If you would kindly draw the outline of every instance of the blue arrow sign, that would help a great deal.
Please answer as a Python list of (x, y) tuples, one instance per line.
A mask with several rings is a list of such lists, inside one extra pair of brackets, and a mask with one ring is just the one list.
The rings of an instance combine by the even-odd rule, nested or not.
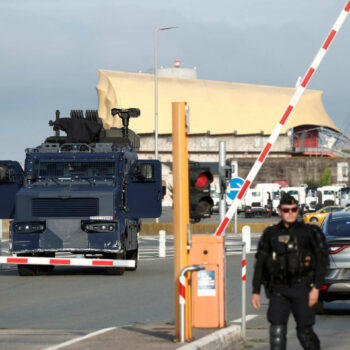
[(242, 187), (244, 183), (244, 179), (237, 177), (236, 178), (232, 178), (230, 182), (230, 187), (228, 192), (226, 193), (228, 198), (232, 200), (234, 200), (238, 194)]

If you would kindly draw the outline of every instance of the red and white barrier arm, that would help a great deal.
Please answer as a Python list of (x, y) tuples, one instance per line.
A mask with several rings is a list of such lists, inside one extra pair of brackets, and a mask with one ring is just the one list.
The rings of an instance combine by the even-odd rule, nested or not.
[(124, 267), (135, 268), (135, 260), (94, 259), (87, 259), (75, 258), (71, 259), (59, 258), (32, 257), (0, 257), (0, 264), (12, 264), (45, 265), (50, 265), (73, 266), (81, 266), (104, 267)]
[(267, 143), (249, 173), (241, 189), (231, 205), (223, 220), (219, 225), (215, 233), (216, 236), (221, 236), (235, 213), (244, 195), (254, 180), (269, 153), (271, 148), (277, 139), (288, 118), (299, 101), (312, 77), (319, 66), (334, 38), (346, 19), (350, 11), (350, 0), (349, 0), (336, 21), (321, 48), (318, 52), (303, 79), (301, 85), (298, 86), (281, 118), (269, 138)]

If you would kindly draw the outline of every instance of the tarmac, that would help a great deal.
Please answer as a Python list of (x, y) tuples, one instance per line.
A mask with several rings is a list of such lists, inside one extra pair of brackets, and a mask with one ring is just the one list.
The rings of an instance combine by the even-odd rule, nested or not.
[[(157, 325), (133, 325), (117, 328), (111, 328), (102, 330), (102, 334), (97, 334), (101, 331), (88, 334), (87, 336), (81, 337), (44, 349), (45, 350), (57, 350), (61, 349), (68, 350), (120, 350), (124, 349), (161, 350), (170, 350), (174, 349), (189, 350), (242, 350), (246, 349), (263, 350), (270, 350), (269, 341), (268, 328), (256, 329), (247, 329), (245, 342), (242, 338), (240, 326), (234, 325), (221, 329), (193, 329), (193, 340), (182, 345), (174, 340), (175, 329), (174, 325), (160, 324)], [(322, 349), (342, 350), (348, 349), (348, 345), (350, 340), (350, 335), (345, 335), (343, 332), (332, 329), (316, 329), (321, 341), (321, 345)], [(295, 331), (289, 328), (288, 330), (287, 345), (288, 350), (300, 350), (301, 347), (296, 336)], [(341, 344), (334, 340), (338, 337), (343, 338)]]
[(116, 328), (111, 328), (96, 332), (91, 333), (86, 336), (75, 338), (69, 341), (50, 347), (44, 350), (56, 350), (60, 349), (69, 350), (123, 350), (127, 349), (158, 350), (169, 350), (176, 349), (191, 350), (240, 349), (242, 345), (240, 327), (235, 325), (224, 328), (219, 330), (215, 329), (193, 329), (193, 341), (182, 344), (175, 341), (175, 325), (159, 324), (157, 325), (132, 325)]

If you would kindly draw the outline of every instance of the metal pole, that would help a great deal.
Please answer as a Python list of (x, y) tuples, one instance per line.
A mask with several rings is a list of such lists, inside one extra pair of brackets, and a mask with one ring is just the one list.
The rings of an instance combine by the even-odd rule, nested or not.
[(242, 241), (242, 305), (241, 326), (242, 336), (244, 340), (246, 337), (246, 243)]
[(238, 210), (236, 209), (234, 220), (234, 232), (237, 233), (238, 233), (237, 225), (238, 217), (237, 219), (238, 214)]
[(155, 158), (157, 161), (159, 157), (158, 152), (158, 32), (161, 31), (173, 29), (178, 28), (177, 26), (167, 26), (165, 27), (160, 27), (155, 29), (154, 36), (154, 80), (155, 108)]
[(155, 96), (155, 159), (158, 160), (158, 34), (159, 28), (157, 28), (156, 30), (155, 28), (154, 39), (154, 79), (155, 79), (154, 84), (155, 92), (154, 90)]
[[(220, 175), (220, 180), (219, 178), (220, 184), (220, 195), (219, 208), (219, 212), (220, 222), (224, 219), (226, 212), (226, 194), (221, 192), (223, 192), (222, 184), (221, 182), (226, 180), (222, 179), (223, 174), (219, 171)], [(219, 168), (221, 168), (225, 167), (226, 163), (226, 142), (220, 140), (219, 145)]]

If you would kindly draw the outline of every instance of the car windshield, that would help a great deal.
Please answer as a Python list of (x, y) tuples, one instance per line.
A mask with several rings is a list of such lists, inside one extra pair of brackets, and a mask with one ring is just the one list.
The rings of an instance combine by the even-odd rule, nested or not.
[(57, 162), (41, 161), (38, 166), (38, 176), (41, 178), (88, 178), (105, 177), (109, 177), (114, 176), (115, 172), (115, 162), (108, 162), (104, 161), (100, 162), (82, 161), (61, 161)]
[(339, 219), (339, 218), (335, 220), (331, 220), (328, 222), (327, 233), (328, 235), (335, 236), (350, 236), (350, 217), (347, 217)]

